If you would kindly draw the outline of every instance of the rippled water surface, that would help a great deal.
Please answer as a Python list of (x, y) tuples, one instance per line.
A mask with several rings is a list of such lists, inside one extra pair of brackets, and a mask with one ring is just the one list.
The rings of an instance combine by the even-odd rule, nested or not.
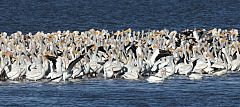
[[(93, 28), (113, 30), (124, 29), (130, 27), (136, 30), (161, 29), (165, 28), (179, 30), (186, 28), (211, 28), (215, 27), (222, 28), (240, 28), (240, 0), (1, 0), (0, 7), (0, 32), (5, 31), (11, 33), (19, 30), (25, 33), (38, 31), (51, 32), (59, 30), (77, 30), (84, 31)], [(0, 83), (0, 106), (75, 106), (162, 106), (233, 106), (240, 106), (240, 73), (234, 73), (219, 77), (206, 77), (202, 80), (198, 81), (191, 81), (184, 77), (175, 77), (168, 80), (161, 84), (150, 84), (143, 80), (136, 81), (118, 80), (82, 80), (75, 82), (71, 82), (55, 84), (49, 83), (35, 82), (31, 83), (27, 82), (22, 82), (18, 83), (9, 81)]]
[(184, 77), (175, 77), (168, 80), (161, 84), (150, 84), (143, 80), (136, 81), (120, 80), (81, 80), (73, 82), (65, 82), (56, 84), (50, 83), (34, 82), (30, 82), (16, 83), (8, 81), (8, 82), (1, 83), (0, 90), (0, 104), (3, 106), (59, 106), (146, 106), (201, 106), (199, 107), (208, 106), (224, 106), (222, 107), (231, 106), (240, 106), (240, 81), (240, 73), (233, 73), (220, 77), (206, 77), (202, 80), (196, 81), (191, 81)]
[(224, 28), (240, 28), (240, 1), (238, 0), (16, 0), (1, 0), (0, 7), (0, 31), (14, 32), (20, 30), (26, 33), (40, 31), (50, 32), (60, 30), (81, 30), (79, 31), (87, 30), (91, 28), (114, 30), (122, 29), (130, 27), (136, 30), (159, 29), (167, 28), (179, 30), (187, 28), (211, 28), (215, 27)]

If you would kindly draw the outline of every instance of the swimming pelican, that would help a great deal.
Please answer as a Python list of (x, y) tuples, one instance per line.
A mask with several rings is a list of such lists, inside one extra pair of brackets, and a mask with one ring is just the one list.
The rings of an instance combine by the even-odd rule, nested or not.
[(228, 71), (228, 65), (226, 63), (226, 57), (227, 56), (223, 55), (223, 62), (224, 60), (223, 64), (223, 68), (219, 70), (215, 71), (214, 71), (213, 75), (220, 76), (226, 74)]
[(192, 80), (198, 80), (202, 79), (203, 75), (197, 73), (193, 73), (189, 75), (189, 79)]
[(149, 83), (159, 83), (164, 81), (165, 79), (166, 78), (162, 78), (154, 76), (151, 76), (146, 79)]
[(111, 78), (115, 77), (116, 79), (117, 74), (120, 73), (121, 73), (123, 66), (123, 64), (116, 60), (114, 62), (113, 59), (114, 55), (113, 55), (109, 53), (109, 58), (107, 62), (103, 65), (104, 77), (107, 78)]
[(76, 64), (77, 63), (86, 55), (81, 55), (75, 59), (68, 64), (66, 69), (67, 70), (63, 71), (63, 80), (65, 81), (71, 77), (73, 73), (73, 68)]
[(44, 57), (39, 54), (37, 58), (36, 58), (34, 63), (33, 61), (33, 65), (32, 63), (30, 70), (32, 71), (28, 71), (26, 74), (26, 79), (36, 81), (41, 79), (45, 76), (45, 72), (46, 72), (44, 68), (43, 70), (43, 63), (42, 65), (43, 61), (42, 57)]
[(183, 48), (182, 46), (184, 57), (184, 62), (182, 63), (178, 63), (180, 64), (176, 65), (176, 72), (177, 72), (181, 75), (188, 75), (188, 73), (190, 73), (192, 71), (193, 67), (193, 65), (187, 63), (187, 56), (186, 47), (183, 45), (186, 43), (182, 42)]
[(138, 67), (134, 65), (134, 61), (131, 59), (133, 59), (131, 54), (129, 54), (128, 61), (126, 64), (126, 65), (123, 66), (127, 68), (127, 70), (122, 76), (122, 78), (126, 79), (135, 80), (139, 78), (139, 74), (140, 70), (139, 67)]
[(56, 62), (52, 62), (55, 63), (56, 67), (56, 71), (52, 71), (51, 74), (51, 81), (54, 82), (60, 82), (62, 80), (63, 72), (63, 67), (62, 69), (63, 65), (63, 62), (61, 56), (59, 56), (56, 58)]
[[(20, 67), (20, 63), (18, 58), (15, 58), (15, 60), (11, 65), (10, 63), (8, 70), (9, 68), (9, 72), (6, 72), (7, 77), (11, 80), (14, 80), (19, 78), (21, 73)], [(11, 61), (8, 62), (11, 63)]]
[(237, 58), (232, 61), (231, 64), (231, 70), (234, 71), (240, 69), (240, 56), (238, 46), (236, 43), (234, 47), (236, 48), (236, 52)]
[(206, 56), (207, 60), (207, 67), (202, 70), (209, 74), (211, 74), (214, 69), (211, 67), (211, 63), (210, 58), (207, 54)]
[(81, 64), (79, 67), (75, 67), (73, 70), (73, 73), (71, 77), (74, 79), (84, 76), (82, 69), (82, 68)]

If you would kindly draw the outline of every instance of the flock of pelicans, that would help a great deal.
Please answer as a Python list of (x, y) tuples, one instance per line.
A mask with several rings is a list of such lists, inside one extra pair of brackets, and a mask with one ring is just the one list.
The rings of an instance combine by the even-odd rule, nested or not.
[(170, 31), (166, 29), (160, 30), (138, 31), (133, 31), (129, 29), (114, 32), (110, 32), (106, 30), (99, 30), (91, 29), (88, 31), (81, 32), (77, 31), (69, 32), (71, 31), (60, 31), (49, 33), (38, 32), (35, 34), (29, 33), (24, 35), (19, 31), (10, 35), (4, 32), (0, 34), (0, 80), (3, 81), (9, 80), (16, 81), (40, 81), (47, 80), (53, 82), (67, 81), (76, 79), (93, 78), (103, 78), (110, 79), (119, 78), (132, 80), (143, 79), (151, 83), (158, 83), (163, 81), (174, 75), (183, 75), (187, 77), (191, 80), (196, 80), (201, 79), (205, 76), (220, 76), (232, 71), (240, 71), (240, 59), (239, 48), (240, 46), (238, 30), (237, 29), (225, 30), (215, 28), (210, 30), (200, 29), (189, 30), (189, 29), (180, 32), (174, 31)]

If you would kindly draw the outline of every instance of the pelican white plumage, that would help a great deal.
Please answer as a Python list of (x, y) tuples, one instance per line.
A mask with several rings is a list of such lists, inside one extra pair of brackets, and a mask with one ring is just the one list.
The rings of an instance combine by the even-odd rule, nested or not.
[(209, 74), (211, 74), (213, 70), (214, 70), (211, 66), (210, 58), (209, 57), (205, 57), (207, 58), (207, 67), (202, 70)]
[(192, 70), (193, 69), (193, 65), (189, 64), (187, 64), (187, 58), (186, 47), (185, 47), (183, 42), (182, 41), (183, 48), (182, 46), (183, 50), (184, 58), (184, 62), (182, 63), (178, 63), (180, 64), (176, 65), (176, 72), (177, 72), (181, 75), (188, 75), (188, 72), (189, 74)]
[(235, 44), (235, 45), (236, 50), (237, 58), (232, 61), (231, 64), (231, 70), (234, 71), (240, 69), (240, 57), (239, 50), (237, 44)]
[(78, 78), (84, 75), (83, 71), (82, 70), (82, 66), (78, 67), (76, 67), (73, 69), (73, 73), (71, 77), (74, 78), (72, 79)]
[(27, 57), (23, 55), (21, 56), (20, 57), (20, 61), (21, 59), (20, 64), (20, 69), (22, 73), (21, 73), (20, 77), (25, 77), (27, 72), (28, 72), (28, 70), (32, 63), (31, 62), (29, 58), (30, 57)]
[(177, 72), (181, 75), (188, 75), (188, 73), (190, 73), (192, 71), (193, 67), (191, 64), (181, 63), (177, 65), (176, 68)]
[(221, 70), (216, 71), (212, 74), (214, 75), (219, 76), (221, 76), (227, 73), (228, 72), (227, 69), (223, 69)]
[(224, 68), (224, 63), (220, 61), (217, 61), (213, 63), (211, 67), (213, 68), (220, 69), (224, 69), (225, 67)]
[(97, 58), (97, 53), (99, 49), (99, 44), (98, 44), (95, 46), (94, 44), (93, 49), (96, 49), (94, 50), (93, 50), (93, 54), (88, 56), (92, 56), (89, 58), (91, 59), (89, 63), (88, 63), (90, 67), (90, 71), (89, 71), (91, 75), (91, 76), (95, 77), (97, 73), (98, 74), (103, 70), (103, 66), (100, 64), (101, 62), (100, 63), (98, 62), (103, 60), (102, 59), (98, 57)]
[(162, 68), (166, 66), (167, 64), (168, 66), (169, 60), (168, 62), (166, 57), (162, 57), (161, 60), (156, 61), (153, 65), (151, 69), (152, 72)]
[(15, 59), (17, 60), (13, 62), (10, 66), (10, 71), (9, 70), (5, 70), (10, 72), (7, 72), (6, 73), (7, 77), (11, 80), (14, 80), (19, 78), (21, 74), (20, 66), (19, 62), (20, 64), (19, 59)]
[(105, 78), (109, 78), (116, 77), (117, 73), (121, 72), (121, 71), (123, 67), (123, 66), (120, 62), (116, 61), (108, 61), (104, 64), (103, 68), (104, 72), (104, 76)]
[(63, 72), (63, 67), (62, 69), (63, 65), (63, 62), (61, 57), (59, 55), (56, 60), (56, 71), (51, 72), (51, 81), (54, 82), (60, 82), (62, 80)]
[(135, 61), (131, 59), (134, 59), (131, 57), (133, 57), (130, 53), (128, 59), (128, 60), (126, 64), (123, 66), (126, 67), (127, 71), (125, 71), (125, 72), (122, 76), (122, 78), (132, 80), (137, 80), (139, 78), (140, 68), (139, 69), (138, 64), (133, 65), (135, 64), (133, 63), (139, 63), (135, 60), (137, 62), (133, 62)]
[(198, 80), (202, 79), (203, 75), (197, 73), (193, 73), (189, 75), (189, 79), (192, 80)]
[[(221, 56), (225, 57), (224, 53), (223, 55), (222, 52), (223, 54), (223, 49), (219, 51), (218, 56), (218, 58), (216, 55), (214, 63), (210, 66), (213, 68), (218, 69), (224, 69), (225, 67), (224, 61), (222, 60)], [(222, 45), (221, 48), (223, 48)]]
[(132, 70), (127, 72), (125, 74), (121, 76), (123, 77), (122, 78), (130, 80), (137, 80), (139, 77), (139, 69), (136, 67), (130, 67), (132, 68), (128, 70)]
[(122, 75), (122, 78), (130, 80), (137, 80), (139, 78), (139, 74), (140, 70), (139, 68), (135, 66), (128, 65), (124, 67), (128, 68), (127, 69), (127, 72), (124, 73), (124, 75)]
[(32, 63), (35, 63), (31, 65), (31, 69), (30, 70), (32, 71), (28, 71), (26, 74), (26, 79), (36, 81), (42, 79), (45, 75), (46, 70), (43, 68), (43, 64), (42, 63), (43, 61), (41, 57), (44, 57), (40, 55), (37, 56), (39, 57), (35, 60), (36, 61)]
[(174, 60), (172, 56), (170, 56), (168, 66), (164, 67), (166, 72), (165, 74), (167, 78), (168, 77), (174, 74), (176, 69), (175, 67), (177, 66), (174, 64)]
[(109, 53), (109, 57), (107, 62), (103, 65), (103, 69), (104, 73), (103, 72), (104, 78), (111, 78), (116, 77), (118, 73), (121, 73), (123, 66), (123, 64), (117, 60), (113, 61), (113, 57), (115, 57), (113, 55)]
[(197, 31), (195, 29), (193, 32), (193, 37), (197, 40), (195, 41), (199, 42), (199, 36)]
[(155, 62), (156, 58), (159, 54), (159, 49), (154, 45), (152, 46), (153, 50), (153, 53), (150, 59), (150, 61), (151, 67)]
[(203, 69), (207, 68), (208, 64), (203, 60), (201, 59), (197, 59), (196, 66), (194, 67), (192, 72), (199, 73), (201, 74), (203, 71)]
[(166, 79), (164, 78), (163, 78), (155, 76), (151, 76), (146, 79), (149, 83), (160, 83), (164, 81)]
[(2, 77), (0, 79), (3, 79), (4, 81), (5, 77), (5, 67), (7, 67), (9, 62), (6, 60), (7, 59), (3, 57), (3, 54), (0, 50), (0, 64), (1, 62), (0, 67), (0, 75), (2, 75)]
[(167, 68), (162, 68), (160, 69), (159, 69), (158, 73), (154, 74), (156, 75), (149, 76), (146, 80), (150, 83), (159, 83), (164, 81), (167, 77), (166, 72), (169, 72), (165, 69)]
[(226, 63), (226, 57), (227, 56), (223, 55), (223, 68), (219, 70), (215, 71), (214, 71), (213, 75), (220, 76), (226, 74), (228, 71), (228, 65)]
[[(103, 66), (95, 61), (90, 61), (89, 64), (90, 68), (90, 72), (93, 74), (99, 74), (102, 69), (103, 71)], [(95, 77), (95, 76), (94, 75), (94, 77)]]
[(63, 72), (63, 80), (65, 81), (71, 77), (73, 73), (73, 67), (86, 55), (81, 55), (75, 59), (68, 64), (67, 63), (67, 67)]
[(104, 73), (104, 77), (107, 78), (112, 78), (114, 74), (114, 72), (112, 70), (112, 62), (111, 61), (107, 61), (104, 65), (104, 69), (103, 67)]
[(84, 65), (83, 73), (88, 77), (90, 77), (90, 66), (89, 62), (86, 62), (85, 67)]

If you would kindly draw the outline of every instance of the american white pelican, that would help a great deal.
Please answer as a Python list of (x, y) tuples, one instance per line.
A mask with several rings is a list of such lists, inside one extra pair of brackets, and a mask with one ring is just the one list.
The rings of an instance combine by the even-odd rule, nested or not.
[(33, 61), (33, 65), (32, 63), (30, 70), (32, 71), (28, 71), (26, 74), (26, 79), (36, 81), (42, 79), (45, 75), (46, 70), (43, 68), (43, 64), (41, 63), (43, 63), (43, 59), (41, 58), (44, 56), (38, 55), (38, 59), (37, 57), (34, 63)]
[(51, 72), (51, 81), (56, 82), (60, 82), (62, 80), (63, 72), (63, 67), (62, 69), (63, 65), (63, 62), (61, 56), (58, 56), (55, 63), (56, 63), (56, 71)]
[(203, 75), (201, 74), (195, 73), (193, 73), (189, 75), (189, 79), (192, 80), (198, 80), (202, 79)]
[(214, 70), (211, 66), (210, 58), (208, 56), (207, 59), (207, 67), (202, 70), (209, 74), (211, 74), (213, 70)]
[(125, 75), (122, 75), (122, 78), (132, 80), (137, 80), (139, 77), (139, 73), (140, 71), (138, 67), (129, 67), (129, 65), (127, 69), (129, 70), (123, 74)]
[[(5, 70), (10, 72), (6, 72), (7, 77), (11, 80), (14, 80), (19, 78), (21, 74), (20, 65), (19, 59), (17, 57), (14, 62), (11, 64), (10, 64), (8, 68), (10, 70)], [(9, 63), (11, 63), (10, 61)]]
[(81, 55), (75, 59), (68, 64), (66, 69), (67, 70), (63, 71), (63, 80), (65, 81), (71, 77), (73, 73), (73, 68), (76, 64), (77, 63), (86, 55)]
[(155, 76), (151, 76), (146, 79), (149, 83), (159, 83), (164, 81), (166, 79), (164, 78), (163, 78)]
[(127, 68), (127, 72), (126, 70), (125, 72), (122, 76), (122, 78), (126, 79), (135, 80), (139, 78), (140, 68), (138, 66), (134, 65), (134, 60), (132, 60), (132, 56), (133, 55), (129, 54), (128, 61), (126, 64), (126, 65), (123, 66)]
[(182, 43), (183, 47), (182, 46), (183, 50), (184, 58), (184, 62), (180, 63), (177, 65), (176, 66), (176, 72), (180, 74), (181, 75), (188, 75), (189, 72), (190, 74), (191, 70), (192, 72), (193, 66), (192, 64), (188, 64), (187, 61), (188, 56), (187, 58), (186, 47), (183, 45), (185, 45), (183, 41)]
[(238, 46), (236, 43), (235, 45), (237, 58), (232, 61), (231, 64), (231, 70), (234, 71), (240, 69), (240, 56)]
[(76, 67), (73, 69), (73, 73), (71, 77), (74, 79), (77, 78), (82, 77), (84, 74), (82, 70), (82, 66), (80, 65), (81, 66)]
[(224, 60), (223, 64), (223, 68), (219, 70), (215, 71), (214, 71), (213, 75), (220, 76), (226, 74), (228, 71), (228, 65), (226, 63), (226, 57), (227, 56), (223, 55), (223, 62)]

